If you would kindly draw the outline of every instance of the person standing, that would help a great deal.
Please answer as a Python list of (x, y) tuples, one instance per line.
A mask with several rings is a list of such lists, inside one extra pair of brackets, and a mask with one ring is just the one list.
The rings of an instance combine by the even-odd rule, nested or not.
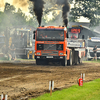
[(11, 54), (11, 49), (9, 45), (8, 48), (8, 58), (10, 61), (12, 57)]
[(71, 37), (71, 39), (76, 39), (77, 37), (73, 34)]
[(88, 40), (85, 40), (85, 60), (87, 61), (88, 60), (87, 55), (88, 51), (87, 46), (88, 48)]
[(7, 48), (5, 44), (2, 48), (2, 52), (6, 58), (7, 55)]
[(94, 54), (94, 58), (92, 60), (96, 59), (95, 60), (97, 61), (97, 49), (98, 51), (97, 46), (96, 44), (95, 47), (93, 49)]
[(12, 56), (12, 60), (15, 60), (16, 57), (15, 52), (16, 49), (13, 43), (12, 45), (11, 50), (12, 54), (11, 52)]
[(86, 46), (85, 48), (85, 60), (87, 61), (88, 60), (87, 57), (87, 53), (88, 51)]

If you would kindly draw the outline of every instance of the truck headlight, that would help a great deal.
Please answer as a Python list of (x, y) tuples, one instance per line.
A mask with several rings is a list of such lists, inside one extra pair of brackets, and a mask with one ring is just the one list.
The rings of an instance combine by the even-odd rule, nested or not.
[(40, 52), (37, 52), (37, 55), (40, 55)]
[(63, 55), (63, 53), (60, 53), (60, 55)]

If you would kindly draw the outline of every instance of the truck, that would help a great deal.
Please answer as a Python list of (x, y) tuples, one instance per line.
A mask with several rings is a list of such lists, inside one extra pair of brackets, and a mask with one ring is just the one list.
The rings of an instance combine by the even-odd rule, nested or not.
[(34, 59), (34, 48), (35, 40), (33, 40), (32, 36), (33, 38), (33, 34), (30, 29), (17, 28), (15, 29), (12, 30), (14, 31), (10, 31), (9, 44), (10, 48), (11, 47), (13, 43), (14, 45), (16, 49), (15, 48), (15, 53), (17, 58), (27, 59), (32, 58), (30, 59)]
[(86, 53), (87, 57), (88, 61), (89, 60), (93, 59), (94, 55), (93, 49), (95, 46), (96, 44), (97, 46), (97, 50), (98, 48), (97, 55), (97, 59), (100, 59), (100, 37), (91, 37), (86, 40), (87, 42), (86, 48), (87, 50), (87, 55)]
[[(35, 33), (35, 54), (36, 64), (39, 65), (48, 64), (50, 62), (58, 62), (62, 65), (64, 66), (76, 64), (81, 63), (83, 58), (85, 55), (85, 40), (83, 39), (78, 39), (78, 35), (80, 30), (79, 29), (75, 27), (75, 28), (73, 27), (69, 29), (69, 32), (68, 32), (66, 27), (64, 26), (42, 26), (38, 27), (34, 33)], [(71, 38), (72, 35), (74, 35), (77, 37), (75, 38)]]

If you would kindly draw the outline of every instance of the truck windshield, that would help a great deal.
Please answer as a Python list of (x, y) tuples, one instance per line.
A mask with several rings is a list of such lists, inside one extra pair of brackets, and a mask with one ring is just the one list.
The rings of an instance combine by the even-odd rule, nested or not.
[(37, 37), (36, 35), (37, 39), (36, 37), (37, 41), (64, 41), (64, 30), (38, 30), (37, 33)]
[(98, 49), (99, 47), (100, 49), (100, 42), (94, 42), (90, 40), (88, 40), (88, 47), (94, 47), (96, 44)]

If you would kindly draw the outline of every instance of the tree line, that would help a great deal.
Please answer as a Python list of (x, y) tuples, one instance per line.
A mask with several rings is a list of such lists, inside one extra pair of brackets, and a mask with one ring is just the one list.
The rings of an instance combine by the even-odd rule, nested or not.
[[(69, 22), (77, 22), (80, 17), (82, 16), (88, 19), (89, 21), (90, 19), (90, 27), (93, 27), (99, 25), (100, 21), (100, 0), (70, 0), (70, 4), (74, 5), (73, 6), (70, 10), (68, 20), (69, 18)], [(11, 5), (8, 3), (6, 3), (4, 9), (4, 11), (0, 11), (0, 32), (6, 30), (7, 27), (20, 26), (18, 25), (28, 26), (37, 27), (38, 25), (38, 21), (37, 23), (36, 17), (33, 11), (33, 7), (32, 6), (30, 2), (30, 8), (29, 6), (30, 14), (33, 16), (29, 18), (29, 17), (25, 15), (20, 8), (16, 11), (16, 8), (12, 5)], [(60, 22), (62, 25), (62, 21), (61, 16), (62, 18), (61, 8), (60, 6), (56, 6), (56, 5), (49, 2), (51, 0), (44, 0), (48, 2), (45, 5), (43, 14), (42, 19), (42, 25), (52, 25), (50, 24), (56, 25), (60, 25)], [(49, 21), (47, 15), (51, 13), (51, 11), (53, 16)]]

